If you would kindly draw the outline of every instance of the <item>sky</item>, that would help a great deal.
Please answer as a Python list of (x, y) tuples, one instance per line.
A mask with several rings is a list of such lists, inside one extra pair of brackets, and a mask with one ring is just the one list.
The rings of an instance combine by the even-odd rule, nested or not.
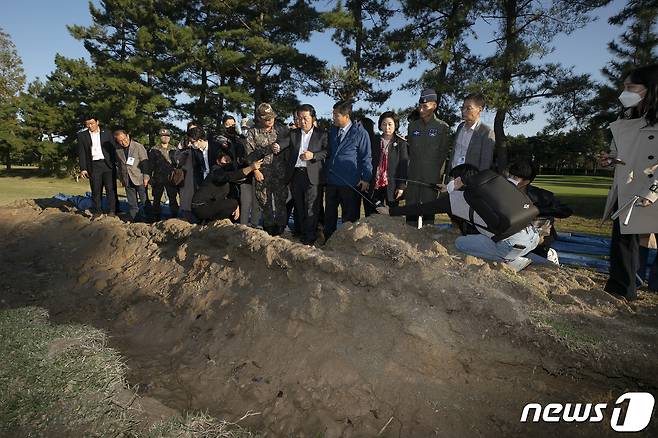
[[(28, 82), (38, 77), (44, 79), (54, 68), (54, 58), (57, 53), (70, 58), (88, 57), (82, 43), (71, 37), (66, 27), (71, 24), (90, 25), (91, 21), (87, 0), (7, 0), (3, 6), (0, 16), (0, 27), (10, 35), (22, 60)], [(626, 2), (619, 0), (614, 0), (607, 7), (596, 10), (597, 20), (569, 35), (560, 35), (553, 42), (554, 52), (543, 59), (547, 62), (558, 62), (566, 66), (573, 66), (575, 73), (590, 73), (594, 80), (602, 80), (600, 69), (611, 59), (606, 44), (621, 34), (624, 28), (608, 25), (607, 18), (619, 11)], [(341, 65), (343, 61), (339, 49), (331, 40), (330, 32), (314, 34), (309, 42), (299, 44), (300, 48), (326, 60), (328, 65)], [(405, 82), (420, 75), (420, 70), (404, 68), (402, 74), (388, 87), (394, 89), (392, 96), (382, 107), (382, 111), (412, 106), (417, 102), (418, 94), (397, 89)], [(540, 103), (527, 109), (535, 114), (535, 119), (522, 125), (508, 125), (505, 132), (512, 135), (523, 134), (529, 137), (541, 130), (546, 124), (546, 117)], [(473, 53), (490, 54), (495, 48), (487, 40), (492, 31), (492, 27), (480, 19), (473, 28), (478, 38), (471, 38), (469, 44)], [(326, 95), (298, 97), (304, 102), (314, 105), (320, 117), (330, 118), (333, 100)], [(493, 125), (494, 113), (486, 112), (481, 116), (484, 123)], [(176, 124), (184, 125), (185, 120)]]

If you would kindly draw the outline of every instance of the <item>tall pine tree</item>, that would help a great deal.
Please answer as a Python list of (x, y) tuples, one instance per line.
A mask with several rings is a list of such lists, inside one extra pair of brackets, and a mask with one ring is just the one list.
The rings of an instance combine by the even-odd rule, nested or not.
[(479, 71), (477, 58), (471, 52), (465, 40), (479, 15), (483, 12), (485, 3), (481, 0), (407, 0), (402, 2), (402, 11), (408, 23), (390, 34), (391, 46), (406, 56), (412, 69), (426, 63), (430, 66), (417, 79), (405, 84), (404, 88), (417, 91), (427, 87), (435, 89), (439, 97), (437, 112), (440, 118), (452, 125), (458, 120), (458, 109), (462, 98), (471, 91), (466, 85), (477, 81)]
[(391, 50), (388, 39), (389, 23), (395, 13), (390, 1), (384, 0), (348, 0), (344, 3), (338, 0), (334, 9), (323, 14), (323, 20), (329, 28), (335, 29), (332, 39), (340, 48), (345, 60), (345, 66), (333, 66), (326, 71), (324, 90), (338, 100), (361, 99), (376, 105), (382, 105), (390, 96), (393, 91), (382, 85), (393, 80), (400, 74), (400, 70), (393, 70), (392, 66), (404, 60), (404, 53)]
[(25, 77), (21, 59), (18, 55), (14, 44), (9, 35), (0, 29), (0, 153), (7, 169), (11, 169), (12, 159), (12, 154), (25, 146), (18, 117), (18, 99), (25, 83)]
[(532, 119), (534, 115), (522, 112), (526, 106), (541, 98), (557, 98), (582, 86), (587, 77), (577, 77), (569, 69), (553, 63), (541, 63), (541, 59), (552, 51), (551, 41), (560, 33), (570, 33), (591, 21), (590, 11), (605, 4), (609, 0), (601, 0), (589, 2), (573, 2), (569, 0), (555, 0), (547, 4), (543, 2), (531, 0), (498, 0), (490, 4), (491, 12), (483, 18), (498, 21), (498, 29), (490, 43), (496, 44), (495, 54), (486, 59), (486, 75), (489, 79), (482, 84), (482, 89), (487, 90), (491, 107), (495, 108), (494, 130), (496, 137), (496, 153), (498, 170), (503, 171), (507, 166), (507, 145), (505, 131), (505, 123), (509, 120), (516, 123), (522, 123)]

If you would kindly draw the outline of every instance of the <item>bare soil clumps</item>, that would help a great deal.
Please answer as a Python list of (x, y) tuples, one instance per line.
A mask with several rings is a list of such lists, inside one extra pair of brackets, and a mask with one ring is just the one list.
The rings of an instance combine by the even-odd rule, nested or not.
[[(128, 363), (130, 382), (139, 385), (141, 393), (180, 413), (196, 409), (231, 421), (253, 412), (241, 425), (271, 436), (388, 436), (392, 437), (543, 436), (613, 436), (609, 418), (616, 398), (628, 391), (658, 392), (658, 296), (644, 293), (641, 300), (629, 304), (602, 291), (603, 276), (584, 270), (535, 265), (517, 274), (503, 266), (460, 254), (451, 245), (457, 235), (428, 228), (417, 230), (393, 218), (376, 216), (342, 227), (323, 248), (313, 248), (224, 220), (199, 227), (175, 219), (153, 224), (126, 224), (112, 217), (89, 219), (61, 201), (27, 201), (0, 208), (1, 263), (0, 284), (3, 306), (39, 305), (48, 309), (53, 320), (83, 322), (105, 329)], [(605, 420), (599, 423), (519, 423), (524, 405), (531, 403), (608, 403)], [(645, 433), (656, 436), (658, 424), (654, 419)]]

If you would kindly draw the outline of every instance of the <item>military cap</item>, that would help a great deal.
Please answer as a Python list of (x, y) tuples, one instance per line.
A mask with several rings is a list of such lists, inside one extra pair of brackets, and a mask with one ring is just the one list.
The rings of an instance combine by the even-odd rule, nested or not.
[(438, 98), (436, 91), (433, 89), (429, 88), (423, 90), (419, 99), (419, 103), (433, 102), (437, 102)]
[(276, 114), (269, 103), (262, 103), (257, 107), (256, 114), (256, 115), (259, 119), (264, 120), (270, 120), (275, 118)]
[(163, 128), (159, 130), (159, 136), (171, 136), (171, 133), (169, 129)]

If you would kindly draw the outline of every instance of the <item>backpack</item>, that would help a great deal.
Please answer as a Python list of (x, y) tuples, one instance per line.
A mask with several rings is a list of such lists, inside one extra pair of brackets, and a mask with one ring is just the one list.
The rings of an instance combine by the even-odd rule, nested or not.
[(496, 243), (526, 228), (540, 212), (527, 195), (519, 190), (504, 177), (490, 170), (485, 170), (466, 178), (464, 182), (464, 198), (470, 208), (470, 222), (474, 224), (474, 213), (478, 214), (487, 225), (483, 228), (494, 234), (492, 238)]
[(182, 187), (184, 184), (186, 173), (185, 169), (182, 168), (186, 162), (189, 155), (185, 153), (180, 160), (172, 160), (172, 162), (175, 161), (174, 167), (168, 176), (168, 181), (174, 186), (178, 187)]

